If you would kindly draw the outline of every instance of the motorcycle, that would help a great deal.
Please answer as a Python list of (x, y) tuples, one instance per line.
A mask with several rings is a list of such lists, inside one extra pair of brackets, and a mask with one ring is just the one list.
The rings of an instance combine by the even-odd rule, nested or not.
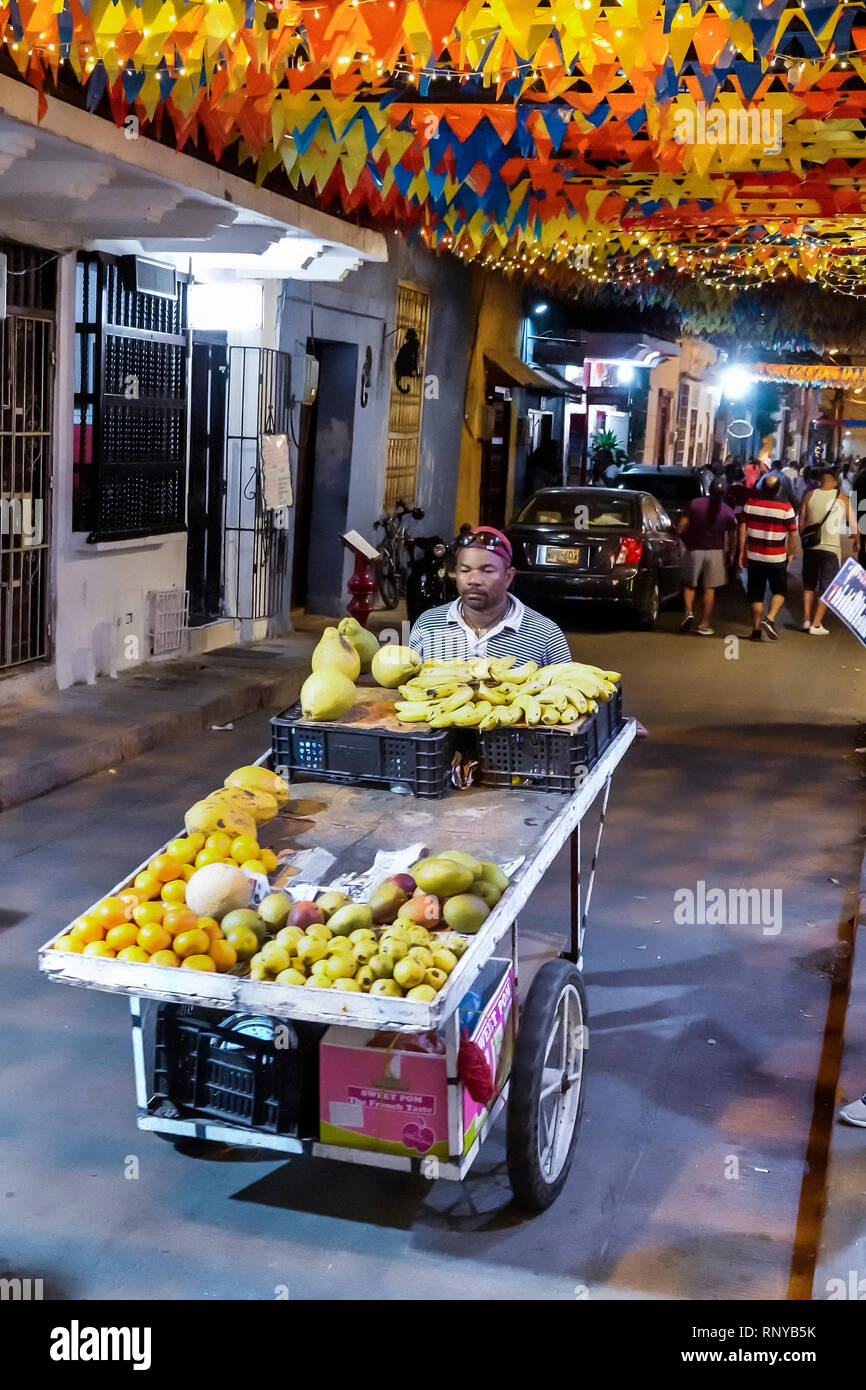
[(428, 609), (451, 601), (457, 597), (457, 588), (453, 573), (454, 563), (454, 545), (446, 542), (439, 536), (409, 538), (410, 556), (406, 595), (407, 613), (410, 624), (414, 624), (422, 613)]

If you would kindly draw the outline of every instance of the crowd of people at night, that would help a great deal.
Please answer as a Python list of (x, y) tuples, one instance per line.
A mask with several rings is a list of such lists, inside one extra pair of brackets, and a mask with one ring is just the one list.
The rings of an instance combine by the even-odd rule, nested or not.
[(683, 585), (685, 611), (681, 626), (685, 633), (695, 628), (694, 605), (698, 588), (702, 585), (702, 614), (695, 630), (700, 636), (712, 636), (711, 618), (716, 592), (737, 571), (751, 609), (753, 641), (778, 640), (777, 618), (788, 596), (788, 568), (791, 560), (802, 550), (803, 606), (801, 629), (811, 636), (828, 636), (823, 620), (826, 609), (821, 597), (849, 554), (866, 563), (866, 528), (859, 524), (866, 508), (866, 459), (784, 465), (752, 457), (743, 462), (728, 461), (714, 465), (715, 478), (706, 497), (695, 498), (679, 526), (686, 552)]

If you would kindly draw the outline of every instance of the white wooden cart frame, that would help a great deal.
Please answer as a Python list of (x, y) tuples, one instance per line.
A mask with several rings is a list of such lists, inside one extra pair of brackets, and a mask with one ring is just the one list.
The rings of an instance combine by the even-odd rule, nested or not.
[[(496, 955), (511, 958), (517, 978), (518, 916), (567, 840), (570, 844), (570, 937), (561, 957), (581, 970), (584, 940), (613, 772), (637, 734), (635, 721), (629, 719), (546, 830), (544, 839), (525, 861), (450, 975), (447, 984), (430, 1004), (376, 995), (277, 986), (236, 975), (202, 973), (54, 951), (52, 944), (69, 930), (67, 926), (39, 950), (39, 967), (55, 981), (126, 995), (130, 1000), (139, 1128), (181, 1139), (198, 1139), (319, 1157), (457, 1180), (466, 1176), (484, 1140), (508, 1100), (511, 1079), (506, 1080), (468, 1152), (463, 1153), (462, 1094), (456, 1071), (460, 1038), (459, 1005), (487, 962)], [(442, 1030), (445, 1039), (449, 1108), (449, 1161), (344, 1148), (210, 1120), (171, 1118), (150, 1113), (142, 1025), (142, 998), (326, 1024), (409, 1033)], [(603, 801), (587, 875), (583, 876), (581, 824), (600, 795)], [(129, 874), (111, 893), (121, 891), (130, 878)]]

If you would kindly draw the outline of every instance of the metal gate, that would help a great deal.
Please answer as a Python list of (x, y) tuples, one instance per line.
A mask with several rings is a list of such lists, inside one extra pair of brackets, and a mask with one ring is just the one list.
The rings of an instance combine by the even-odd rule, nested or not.
[(9, 308), (7, 317), (0, 322), (0, 672), (43, 659), (48, 655), (47, 584), (50, 547), (49, 531), (52, 445), (54, 326), (52, 313)]
[(290, 355), (272, 349), (230, 348), (226, 448), (224, 587), (227, 614), (245, 621), (274, 617), (282, 607), (288, 548), (287, 516), (265, 508), (261, 461), (261, 438), (263, 434), (291, 434), (290, 384)]

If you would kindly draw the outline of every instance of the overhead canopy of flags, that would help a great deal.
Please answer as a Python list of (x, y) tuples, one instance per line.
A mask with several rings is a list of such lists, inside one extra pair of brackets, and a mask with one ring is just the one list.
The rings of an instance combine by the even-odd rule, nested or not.
[(856, 297), (866, 292), (866, 4), (799, 0), (730, 0), (729, 4), (647, 0), (210, 0), (0, 0), (0, 42), (20, 75), (45, 93), (77, 80), (92, 110), (105, 101), (119, 124), (132, 112), (183, 148), (205, 143), (216, 160), (233, 144), (263, 179), (278, 169), (326, 206), (390, 223), (434, 246), (562, 289), (700, 282), (720, 291), (794, 278)]

